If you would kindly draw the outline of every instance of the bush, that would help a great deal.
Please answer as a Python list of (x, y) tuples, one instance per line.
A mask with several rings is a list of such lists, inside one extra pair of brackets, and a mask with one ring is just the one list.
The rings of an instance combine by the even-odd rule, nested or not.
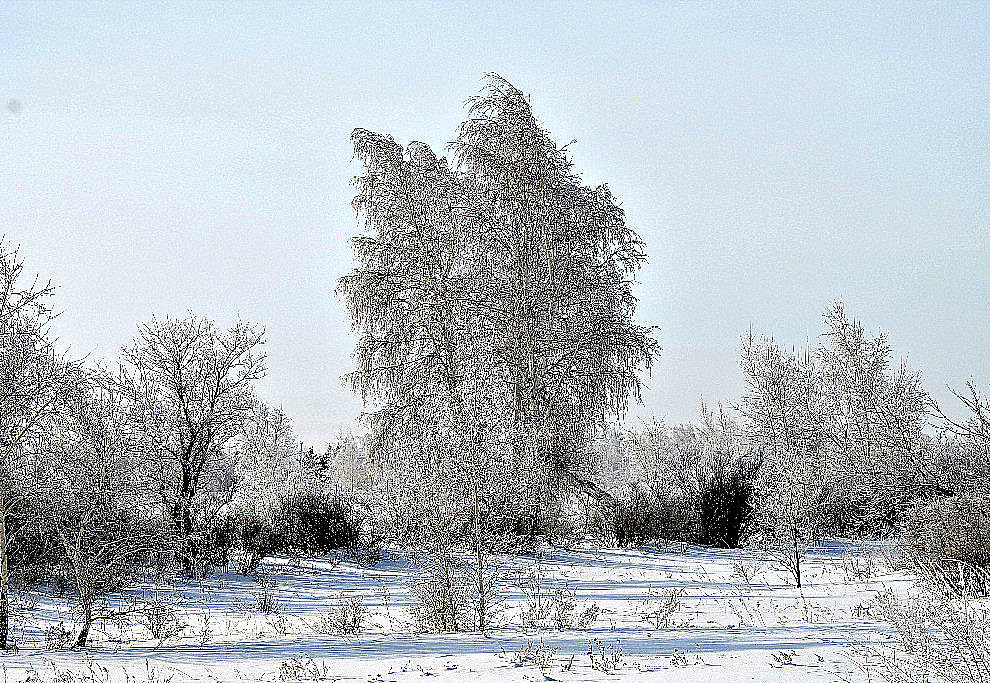
[(170, 639), (178, 637), (187, 626), (182, 622), (180, 615), (173, 602), (156, 595), (151, 601), (144, 605), (138, 615), (138, 622), (147, 629), (152, 637), (161, 644)]
[(203, 564), (213, 569), (220, 568), (226, 570), (230, 562), (232, 550), (238, 541), (237, 530), (228, 518), (218, 517), (207, 528), (203, 534), (200, 543), (201, 555)]
[(348, 596), (340, 594), (336, 603), (330, 607), (327, 613), (321, 614), (313, 624), (314, 632), (329, 635), (357, 635), (363, 631), (367, 610), (361, 596)]
[(519, 667), (529, 665), (533, 665), (539, 668), (542, 676), (546, 679), (551, 680), (548, 673), (552, 666), (559, 647), (552, 647), (544, 643), (542, 637), (538, 644), (533, 640), (529, 640), (516, 652), (512, 654), (509, 661), (514, 666)]
[(273, 577), (263, 574), (258, 574), (256, 578), (258, 585), (257, 589), (252, 596), (252, 602), (251, 606), (261, 614), (270, 615), (276, 615), (280, 613), (282, 606), (276, 597), (277, 591), (277, 584)]
[(656, 541), (693, 541), (695, 525), (690, 504), (676, 496), (661, 497), (637, 485), (632, 485), (616, 499), (613, 506), (599, 506), (594, 524), (598, 536), (609, 543), (613, 541), (620, 547), (628, 547)]
[(990, 544), (987, 540), (987, 531), (990, 527), (990, 496), (976, 493), (968, 493), (949, 497), (940, 497), (916, 504), (907, 515), (904, 532), (907, 551), (917, 563), (949, 585), (961, 589), (969, 585), (985, 595), (990, 589), (990, 583), (987, 579), (990, 568)]
[(699, 454), (698, 459), (691, 463), (686, 478), (690, 483), (685, 492), (670, 492), (664, 498), (633, 484), (617, 501), (612, 512), (599, 520), (600, 534), (623, 547), (658, 541), (677, 541), (722, 548), (738, 548), (748, 533), (753, 516), (752, 502), (756, 466), (749, 460), (736, 457), (716, 457)]
[(628, 432), (615, 453), (604, 448), (601, 474), (616, 503), (597, 520), (600, 533), (624, 546), (654, 541), (674, 541), (726, 548), (739, 547), (749, 532), (753, 516), (753, 503), (760, 458), (747, 445), (738, 427), (721, 411), (716, 415), (703, 408), (701, 424), (697, 426), (686, 425), (670, 428), (661, 423), (648, 424), (643, 432)]
[(6, 515), (6, 529), (18, 529), (19, 532), (8, 539), (8, 565), (11, 587), (29, 589), (53, 579), (51, 568), (58, 560), (58, 550), (57, 545), (46, 532), (43, 526), (26, 514), (19, 514), (20, 510), (14, 505), (14, 510)]
[(634, 488), (627, 499), (617, 501), (616, 507), (612, 516), (612, 532), (618, 547), (624, 547), (641, 544), (650, 540), (655, 540), (658, 536), (658, 523), (657, 506), (645, 493), (638, 488)]
[(591, 625), (600, 615), (601, 609), (593, 603), (579, 610), (576, 590), (571, 588), (566, 581), (562, 584), (553, 581), (546, 575), (541, 557), (537, 556), (536, 563), (519, 579), (518, 586), (524, 597), (524, 603), (521, 614), (522, 625), (527, 628), (537, 629), (552, 628), (559, 630), (565, 630), (575, 628), (584, 629)]
[(245, 506), (235, 507), (221, 520), (214, 525), (210, 538), (216, 538), (217, 554), (221, 557), (230, 550), (224, 550), (233, 540), (244, 553), (238, 570), (245, 575), (254, 574), (264, 558), (278, 552), (324, 555), (335, 550), (346, 550), (360, 562), (374, 564), (381, 558), (376, 541), (364, 532), (364, 518), (350, 501), (334, 494), (311, 491), (292, 491), (272, 509), (260, 510)]
[(751, 503), (757, 466), (753, 460), (725, 452), (717, 452), (701, 459), (696, 467), (697, 488), (693, 501), (696, 520), (695, 542), (701, 545), (722, 548), (738, 548), (752, 520), (753, 508)]
[(299, 682), (309, 682), (330, 680), (330, 672), (325, 662), (317, 662), (308, 655), (304, 654), (284, 661), (280, 664), (279, 679), (282, 683)]
[(314, 555), (323, 555), (333, 550), (346, 549), (359, 549), (361, 545), (363, 518), (349, 501), (337, 495), (308, 491), (298, 491), (290, 494), (283, 503), (282, 513), (285, 532), (284, 544), (286, 549)]
[[(498, 514), (500, 522), (492, 526), (491, 535), (499, 540), (500, 547), (509, 552), (533, 553), (544, 543), (551, 543), (567, 535), (570, 530), (559, 511), (552, 510), (521, 508), (516, 501), (515, 506), (510, 502), (504, 502)], [(464, 538), (470, 537), (470, 530), (465, 530)]]
[(946, 586), (938, 578), (928, 575), (923, 567), (918, 569), (921, 576), (917, 591), (903, 599), (896, 597), (890, 589), (876, 597), (865, 609), (869, 617), (889, 622), (896, 632), (895, 642), (882, 644), (861, 643), (851, 646), (856, 660), (871, 680), (876, 673), (880, 679), (892, 683), (913, 683), (917, 681), (952, 683), (967, 683), (990, 680), (990, 609), (972, 596), (944, 590)]
[(230, 526), (240, 548), (244, 552), (238, 571), (245, 576), (256, 573), (262, 560), (266, 557), (285, 548), (284, 531), (280, 527), (278, 520), (252, 509), (240, 509), (229, 518)]
[(471, 566), (459, 558), (450, 549), (440, 548), (432, 552), (424, 552), (411, 559), (415, 572), (410, 582), (411, 613), (415, 627), (422, 632), (455, 632), (471, 629), (475, 626), (477, 588), (474, 582), (474, 572)]
[(61, 650), (70, 647), (74, 641), (75, 637), (73, 633), (65, 627), (64, 622), (59, 622), (57, 625), (53, 624), (48, 626), (44, 629), (45, 643), (45, 649), (50, 650)]

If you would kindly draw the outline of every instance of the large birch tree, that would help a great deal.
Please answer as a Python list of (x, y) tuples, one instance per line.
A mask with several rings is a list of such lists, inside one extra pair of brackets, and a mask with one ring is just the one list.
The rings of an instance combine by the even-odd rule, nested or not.
[(649, 328), (634, 323), (633, 275), (646, 258), (641, 240), (626, 225), (623, 213), (606, 186), (587, 188), (573, 169), (569, 156), (536, 121), (523, 94), (498, 76), (491, 75), (482, 94), (470, 101), (468, 116), (451, 145), (452, 161), (437, 157), (425, 144), (416, 142), (404, 149), (389, 136), (358, 129), (353, 134), (355, 154), (365, 169), (355, 180), (360, 234), (352, 240), (357, 266), (339, 281), (338, 292), (346, 301), (358, 339), (354, 355), (358, 366), (347, 378), (367, 403), (373, 454), (403, 459), (427, 489), (458, 498), (475, 524), (502, 500), (516, 503), (515, 514), (539, 515), (541, 502), (521, 489), (536, 487), (548, 491), (563, 482), (590, 487), (582, 472), (588, 443), (610, 418), (621, 414), (641, 386), (639, 372), (650, 364), (658, 350)]

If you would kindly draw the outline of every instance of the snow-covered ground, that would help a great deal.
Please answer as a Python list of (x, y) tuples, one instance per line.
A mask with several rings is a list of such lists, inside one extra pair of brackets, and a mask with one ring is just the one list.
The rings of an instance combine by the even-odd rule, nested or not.
[[(408, 564), (397, 554), (370, 568), (324, 560), (275, 558), (263, 565), (270, 585), (267, 595), (254, 579), (231, 573), (179, 587), (146, 587), (131, 594), (173, 606), (183, 627), (181, 633), (162, 642), (149, 639), (148, 627), (133, 622), (121, 627), (100, 623), (85, 651), (46, 649), (44, 628), (72, 620), (63, 601), (41, 598), (17, 637), (21, 650), (1, 657), (6, 681), (54, 680), (61, 671), (88, 672), (97, 680), (170, 680), (254, 681), (325, 680), (396, 681), (427, 680), (583, 681), (609, 679), (635, 681), (822, 681), (867, 680), (852, 658), (847, 644), (884, 638), (888, 628), (865, 617), (859, 608), (887, 587), (902, 593), (911, 584), (908, 575), (892, 572), (870, 549), (836, 542), (809, 552), (804, 568), (805, 588), (798, 590), (787, 581), (787, 574), (763, 557), (748, 551), (682, 547), (659, 549), (548, 549), (539, 563), (546, 595), (565, 584), (577, 599), (576, 613), (597, 604), (598, 616), (587, 628), (528, 628), (523, 625), (524, 595), (515, 581), (508, 581), (499, 626), (486, 633), (416, 634), (409, 617)], [(367, 613), (362, 634), (347, 636), (322, 634), (317, 622), (342, 598), (362, 597)], [(503, 575), (532, 576), (536, 560), (530, 556), (499, 557)], [(264, 614), (258, 609), (259, 598), (275, 598), (275, 613)]]

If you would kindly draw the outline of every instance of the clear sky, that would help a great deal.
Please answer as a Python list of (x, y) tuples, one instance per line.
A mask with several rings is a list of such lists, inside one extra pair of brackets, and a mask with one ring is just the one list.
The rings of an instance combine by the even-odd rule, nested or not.
[(589, 183), (608, 182), (648, 246), (650, 261), (640, 276), (641, 321), (661, 326), (662, 356), (634, 418), (653, 413), (679, 422), (694, 418), (700, 399), (735, 401), (743, 388), (736, 358), (740, 337), (750, 326), (796, 346), (819, 334), (821, 311), (838, 297), (872, 331), (885, 330), (897, 353), (922, 370), (935, 397), (948, 401), (947, 386), (990, 382), (990, 15), (986, 3), (853, 4), (552, 3), (232, 4), (49, 4), (0, 2), (0, 231), (21, 247), (29, 269), (57, 282), (58, 334), (75, 354), (111, 361), (151, 314), (202, 313), (227, 326), (238, 313), (267, 326), (271, 369), (260, 394), (292, 415), (301, 438), (321, 446), (360, 412), (360, 404), (340, 383), (354, 341), (333, 282), (351, 266), (347, 239), (353, 232), (350, 132), (357, 125), (443, 148), (486, 72), (495, 70), (528, 94), (539, 118), (561, 144), (571, 141), (575, 163)]

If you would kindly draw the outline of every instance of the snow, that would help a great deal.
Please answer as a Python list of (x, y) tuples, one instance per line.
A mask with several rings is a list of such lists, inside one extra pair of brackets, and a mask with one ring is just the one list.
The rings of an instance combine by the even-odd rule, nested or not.
[[(142, 586), (121, 597), (157, 598), (175, 605), (185, 626), (180, 636), (161, 643), (150, 639), (148, 629), (133, 622), (122, 629), (101, 621), (94, 629), (91, 645), (83, 651), (45, 649), (44, 629), (52, 624), (73, 622), (64, 601), (42, 595), (16, 636), (20, 651), (1, 657), (6, 682), (24, 681), (33, 671), (44, 681), (65, 670), (93, 673), (94, 680), (190, 681), (247, 681), (328, 680), (393, 681), (429, 680), (560, 681), (620, 680), (629, 681), (865, 681), (848, 644), (886, 638), (886, 626), (865, 618), (857, 608), (888, 587), (901, 594), (910, 586), (910, 576), (887, 569), (879, 547), (833, 542), (810, 551), (804, 564), (805, 587), (799, 590), (787, 582), (788, 573), (754, 551), (683, 547), (624, 549), (593, 548), (547, 549), (540, 560), (547, 588), (566, 585), (575, 592), (579, 610), (596, 603), (601, 614), (587, 629), (527, 629), (520, 618), (525, 596), (509, 581), (499, 627), (485, 633), (415, 634), (409, 619), (408, 565), (401, 553), (393, 553), (373, 568), (327, 559), (271, 558), (262, 565), (279, 608), (276, 614), (261, 614), (255, 604), (261, 588), (254, 579), (231, 573), (179, 586)], [(368, 612), (363, 632), (354, 636), (322, 635), (312, 625), (342, 596), (361, 596)], [(670, 591), (679, 591), (680, 606), (660, 629), (643, 619)], [(588, 642), (597, 640), (596, 651), (622, 649), (618, 668), (608, 672), (592, 667)], [(531, 556), (495, 557), (505, 576), (531, 571), (536, 560)], [(553, 653), (545, 670), (519, 653), (542, 645)], [(742, 567), (760, 572), (748, 583), (737, 571)], [(854, 570), (853, 563), (873, 569), (864, 576)]]

